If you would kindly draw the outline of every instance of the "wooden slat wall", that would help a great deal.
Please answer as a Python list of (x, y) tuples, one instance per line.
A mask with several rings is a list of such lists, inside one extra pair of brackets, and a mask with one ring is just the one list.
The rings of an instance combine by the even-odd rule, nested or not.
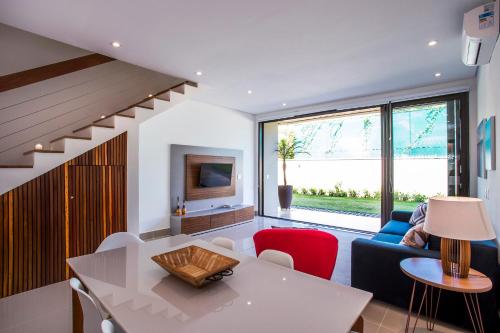
[(66, 258), (93, 252), (104, 238), (113, 232), (126, 231), (126, 164), (127, 134), (125, 133), (11, 191), (0, 196), (0, 298), (61, 281), (69, 277), (69, 270), (65, 262)]

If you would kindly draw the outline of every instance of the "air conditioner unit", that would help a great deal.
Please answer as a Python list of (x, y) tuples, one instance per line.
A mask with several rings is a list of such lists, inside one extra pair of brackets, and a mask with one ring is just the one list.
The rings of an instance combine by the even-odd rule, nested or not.
[(466, 66), (477, 66), (489, 63), (499, 35), (499, 1), (489, 3), (476, 8), (464, 14), (462, 40), (462, 60)]

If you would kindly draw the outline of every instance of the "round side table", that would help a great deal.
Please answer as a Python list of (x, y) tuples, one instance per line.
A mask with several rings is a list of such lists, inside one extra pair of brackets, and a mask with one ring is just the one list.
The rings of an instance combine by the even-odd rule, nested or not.
[[(475, 332), (485, 333), (477, 294), (492, 290), (492, 282), (487, 276), (473, 269), (470, 269), (468, 278), (460, 278), (449, 276), (443, 273), (441, 260), (429, 258), (409, 258), (400, 261), (400, 267), (403, 273), (414, 280), (406, 323), (405, 332), (409, 332), (412, 311), (415, 294), (416, 282), (422, 283), (425, 287), (413, 327), (412, 332), (414, 332), (424, 303), (427, 322), (427, 330), (433, 331), (439, 304), (440, 297), (442, 289), (450, 291), (463, 293), (466, 307)], [(434, 306), (434, 289), (437, 289), (436, 303)]]

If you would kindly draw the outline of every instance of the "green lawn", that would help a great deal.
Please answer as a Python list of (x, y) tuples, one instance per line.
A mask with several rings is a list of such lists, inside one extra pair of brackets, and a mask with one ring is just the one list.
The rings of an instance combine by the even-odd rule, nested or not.
[[(293, 197), (292, 205), (305, 207), (327, 209), (351, 212), (355, 212), (377, 214), (381, 214), (381, 203), (379, 199), (352, 198), (342, 197), (317, 196), (298, 194), (294, 194)], [(408, 210), (412, 211), (419, 203), (416, 202), (394, 201), (394, 210)]]

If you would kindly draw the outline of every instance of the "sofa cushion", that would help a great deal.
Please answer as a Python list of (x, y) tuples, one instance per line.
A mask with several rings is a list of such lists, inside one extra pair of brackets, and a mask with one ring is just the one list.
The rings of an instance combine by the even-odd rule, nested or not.
[(395, 210), (391, 212), (391, 220), (401, 221), (402, 222), (407, 222), (410, 220), (411, 216), (413, 213), (413, 211), (405, 211), (399, 210)]
[(389, 234), (383, 233), (380, 232), (373, 237), (372, 240), (389, 243), (398, 244), (399, 244), (403, 237), (400, 235)]
[(412, 227), (404, 236), (400, 243), (400, 244), (417, 248), (424, 248), (424, 247), (427, 243), (429, 236), (429, 234), (424, 231), (423, 228), (424, 224), (420, 223)]
[(407, 232), (412, 226), (408, 222), (404, 222), (392, 220), (389, 220), (383, 227), (380, 231), (381, 233), (397, 235), (404, 236)]
[(417, 225), (425, 222), (425, 220), (427, 209), (427, 203), (422, 203), (417, 206), (412, 215), (410, 218), (409, 223), (412, 225)]

